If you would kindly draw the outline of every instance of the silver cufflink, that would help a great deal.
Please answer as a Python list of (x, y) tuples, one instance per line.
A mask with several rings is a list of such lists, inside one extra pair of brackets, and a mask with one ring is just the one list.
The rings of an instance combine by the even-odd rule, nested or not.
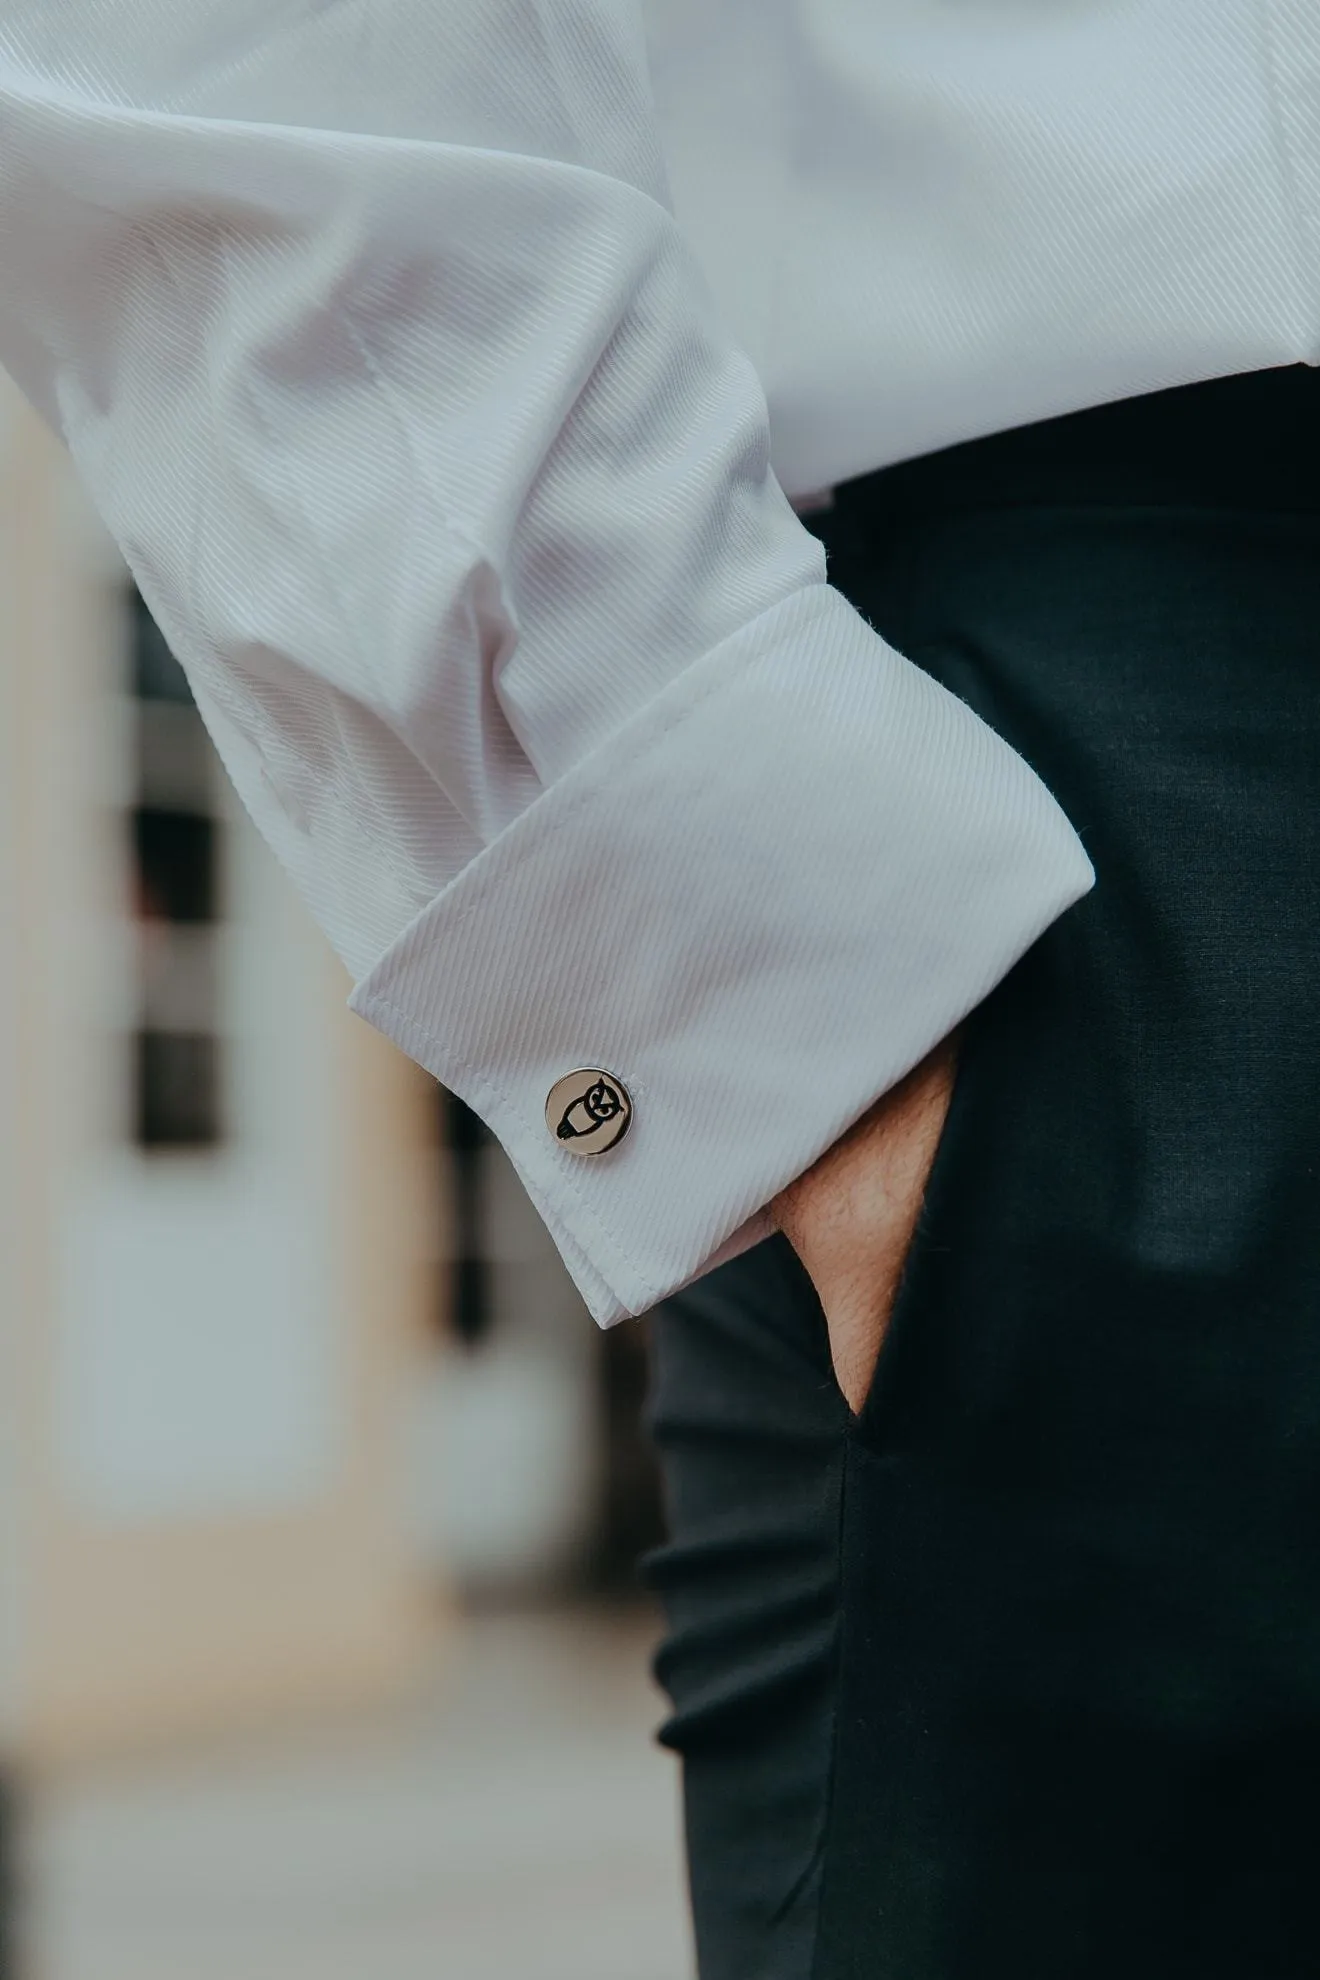
[(579, 1068), (561, 1077), (551, 1088), (546, 1100), (546, 1123), (559, 1145), (574, 1154), (593, 1155), (604, 1153), (618, 1144), (631, 1124), (633, 1108), (627, 1089), (615, 1075), (599, 1068)]

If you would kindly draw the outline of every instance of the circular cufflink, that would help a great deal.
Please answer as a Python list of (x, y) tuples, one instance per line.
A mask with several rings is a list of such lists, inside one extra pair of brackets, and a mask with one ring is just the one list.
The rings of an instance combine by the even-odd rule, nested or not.
[(600, 1155), (617, 1145), (626, 1133), (632, 1121), (632, 1102), (624, 1084), (611, 1073), (598, 1068), (579, 1068), (561, 1077), (551, 1088), (546, 1101), (546, 1124), (558, 1143), (568, 1151), (580, 1155)]

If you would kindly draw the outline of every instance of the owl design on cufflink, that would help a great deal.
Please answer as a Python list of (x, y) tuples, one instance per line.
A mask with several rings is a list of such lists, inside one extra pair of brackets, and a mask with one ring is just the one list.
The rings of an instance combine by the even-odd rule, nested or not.
[(631, 1125), (632, 1103), (626, 1088), (615, 1076), (599, 1068), (580, 1068), (557, 1081), (547, 1097), (546, 1120), (557, 1141), (574, 1154), (598, 1154), (616, 1146)]

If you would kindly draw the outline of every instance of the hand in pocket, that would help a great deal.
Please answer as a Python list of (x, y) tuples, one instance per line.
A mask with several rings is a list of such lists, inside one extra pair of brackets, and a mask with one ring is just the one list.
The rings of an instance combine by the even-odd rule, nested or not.
[(774, 1199), (769, 1210), (810, 1276), (825, 1312), (836, 1379), (854, 1415), (860, 1412), (870, 1386), (948, 1110), (955, 1076), (958, 1034), (953, 1033), (882, 1097), (815, 1164)]

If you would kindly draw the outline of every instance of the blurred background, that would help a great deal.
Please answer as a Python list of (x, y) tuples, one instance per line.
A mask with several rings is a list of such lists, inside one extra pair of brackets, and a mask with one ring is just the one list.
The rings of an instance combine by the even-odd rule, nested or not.
[(644, 1328), (595, 1329), (501, 1153), (474, 1117), (345, 1011), (346, 979), (221, 778), (184, 681), (58, 449), (0, 376), (0, 1538), (0, 1980), (690, 1980), (674, 1769), (651, 1739), (662, 1708), (646, 1674), (657, 1621), (636, 1590), (635, 1561), (660, 1528), (657, 1483), (641, 1429)]

